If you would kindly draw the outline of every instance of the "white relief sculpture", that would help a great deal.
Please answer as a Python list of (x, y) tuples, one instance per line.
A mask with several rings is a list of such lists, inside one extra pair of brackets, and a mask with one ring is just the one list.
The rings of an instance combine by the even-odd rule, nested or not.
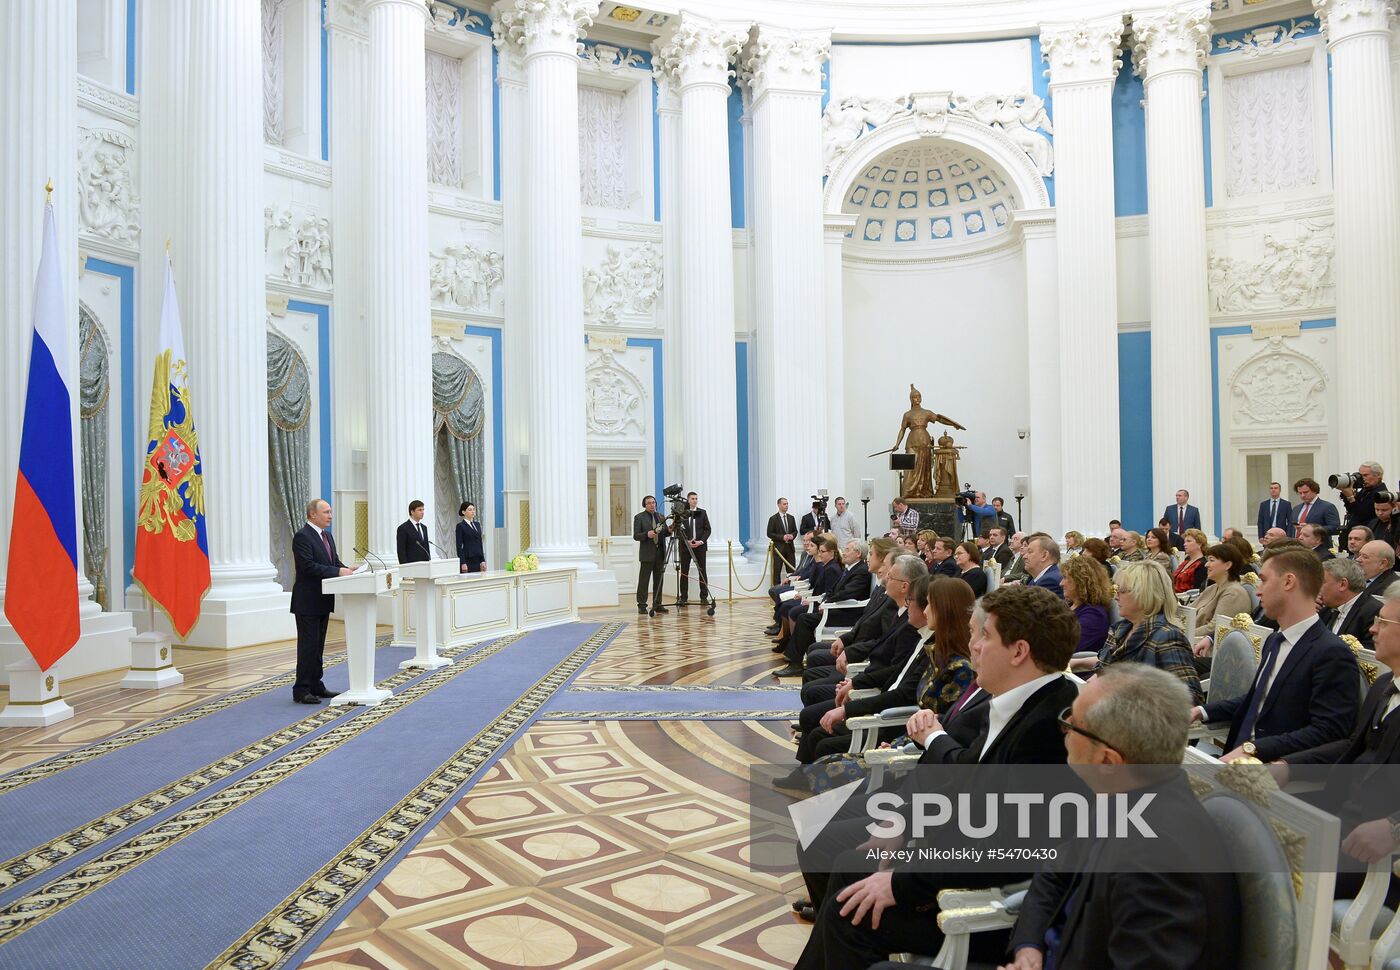
[(438, 0), (429, 0), (428, 5), (430, 16), (425, 24), (430, 32), (449, 35), (472, 26), (484, 27), (485, 21), (479, 16), (468, 11), (464, 16), (454, 5)]
[(431, 301), (441, 304), (453, 304), (464, 309), (489, 310), (495, 289), (503, 278), (503, 261), (500, 253), (466, 243), (454, 243), (431, 255), (429, 271)]
[(1009, 96), (985, 94), (975, 98), (957, 97), (953, 99), (953, 110), (967, 115), (977, 122), (1002, 131), (1029, 157), (1040, 175), (1049, 177), (1053, 172), (1053, 149), (1048, 136), (1054, 133), (1043, 99), (1031, 92), (1020, 92)]
[(1254, 260), (1214, 254), (1208, 258), (1208, 280), (1211, 304), (1215, 311), (1226, 313), (1263, 311), (1328, 305), (1332, 302), (1334, 242), (1332, 224), (1324, 223), (1312, 225), (1303, 224), (1297, 239), (1281, 240), (1270, 234), (1263, 235), (1261, 256)]
[(291, 227), (292, 214), (289, 208), (284, 207), (280, 209), (274, 206), (265, 206), (264, 211), (264, 252), (270, 249), (272, 233), (277, 230), (287, 230)]
[(599, 43), (591, 47), (586, 47), (581, 59), (592, 68), (614, 75), (627, 68), (645, 68), (644, 60), (641, 55), (630, 49), (620, 49), (614, 46)]
[(1312, 67), (1305, 62), (1225, 77), (1223, 96), (1226, 134), (1226, 190), (1231, 197), (1313, 188), (1319, 174), (1315, 152)]
[(626, 139), (624, 121), (624, 96), (619, 92), (582, 85), (578, 89), (580, 181), (582, 201), (584, 205), (618, 209), (627, 209)]
[(134, 244), (139, 241), (138, 209), (139, 199), (133, 187), (133, 177), (129, 166), (134, 141), (124, 133), (114, 130), (81, 128), (79, 133), (78, 186), (78, 209), (81, 230), (119, 243)]
[(585, 373), (585, 400), (586, 422), (589, 435), (617, 436), (634, 430), (639, 436), (645, 433), (643, 405), (645, 398), (644, 389), (635, 376), (618, 364), (611, 350), (603, 349), (596, 352)]
[(760, 25), (755, 32), (747, 53), (739, 65), (738, 77), (755, 97), (765, 88), (790, 88), (820, 85), (821, 66), (830, 56), (830, 31), (804, 31)]
[(1079, 22), (1069, 25), (1043, 28), (1040, 37), (1043, 58), (1050, 66), (1050, 75), (1059, 83), (1087, 80), (1105, 80), (1115, 78), (1122, 65), (1120, 54), (1124, 20), (1120, 13), (1106, 18)]
[(936, 137), (940, 136), (945, 132), (950, 108), (951, 92), (922, 92), (908, 95), (907, 111), (913, 116), (916, 130), (922, 135)]
[(1307, 29), (1315, 26), (1315, 21), (1308, 19), (1290, 21), (1287, 27), (1281, 24), (1273, 24), (1256, 28), (1245, 33), (1242, 39), (1217, 38), (1216, 45), (1218, 50), (1234, 52), (1244, 52), (1250, 57), (1258, 57), (1264, 54), (1288, 49), (1295, 46), (1298, 37)]
[(623, 251), (617, 245), (608, 245), (606, 258), (601, 266), (585, 270), (583, 277), (585, 319), (593, 324), (616, 325), (624, 314), (647, 315), (652, 313), (662, 288), (663, 278), (660, 249), (654, 243), (645, 243)]
[(282, 249), (283, 255), (283, 277), (293, 284), (328, 289), (332, 286), (331, 236), (328, 218), (312, 213), (305, 217)]
[(462, 181), (461, 162), (461, 60), (430, 50), (426, 51), (425, 66), (428, 177), (430, 182), (459, 187)]
[(284, 26), (285, 0), (261, 0), (263, 90), (263, 113), (264, 139), (268, 144), (281, 145), (284, 137), (284, 123), (283, 100), (285, 63), (284, 52)]
[(1236, 424), (1256, 424), (1276, 426), (1282, 423), (1321, 423), (1326, 420), (1325, 403), (1326, 378), (1321, 367), (1309, 358), (1286, 348), (1282, 337), (1271, 337), (1267, 347), (1242, 364), (1231, 378), (1230, 386)]
[(887, 122), (904, 111), (902, 105), (889, 99), (873, 98), (847, 97), (838, 102), (830, 101), (823, 116), (824, 173), (829, 174), (839, 158), (867, 132)]

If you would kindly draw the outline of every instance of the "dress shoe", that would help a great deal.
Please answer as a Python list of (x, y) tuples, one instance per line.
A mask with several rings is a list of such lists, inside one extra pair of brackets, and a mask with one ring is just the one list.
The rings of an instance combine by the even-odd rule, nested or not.
[(788, 677), (800, 677), (804, 672), (804, 667), (794, 664), (790, 664), (773, 672), (773, 676), (781, 678)]
[(319, 705), (321, 702), (320, 698), (309, 694), (299, 698), (294, 699), (294, 703), (298, 703), (312, 705)]
[(774, 787), (780, 789), (801, 791), (806, 792), (810, 791), (810, 786), (806, 775), (803, 770), (802, 766), (799, 765), (788, 774), (774, 779), (772, 783)]
[(776, 635), (779, 633), (781, 628), (779, 624), (774, 624), (764, 629), (764, 634), (771, 637)]
[(799, 918), (805, 921), (815, 923), (815, 910), (811, 905), (807, 905), (796, 911)]
[(801, 910), (805, 908), (811, 908), (812, 906), (810, 899), (806, 898), (801, 898), (791, 903), (792, 909), (795, 912), (800, 913)]
[(782, 653), (785, 648), (782, 644), (776, 643), (772, 648), (772, 652), (777, 653)]
[(665, 607), (658, 604), (653, 608), (653, 612), (657, 614), (669, 613), (669, 610)]
[(646, 605), (638, 605), (638, 615), (646, 615), (648, 611)]
[(339, 692), (324, 690), (320, 691), (316, 692), (315, 696), (324, 699), (330, 699), (338, 696)]

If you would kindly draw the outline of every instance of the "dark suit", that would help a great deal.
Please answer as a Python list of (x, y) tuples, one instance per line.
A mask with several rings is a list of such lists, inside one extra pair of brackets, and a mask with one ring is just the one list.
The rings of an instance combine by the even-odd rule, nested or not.
[(946, 576), (952, 578), (959, 576), (959, 570), (951, 555), (940, 562), (936, 562), (928, 563), (928, 571), (931, 579), (938, 576)]
[(1330, 547), (1320, 545), (1313, 550), (1319, 561), (1324, 562), (1337, 558), (1335, 554)]
[(421, 522), (415, 522), (411, 519), (400, 524), (397, 530), (397, 557), (400, 564), (431, 560), (431, 556), (426, 529)]
[(1261, 539), (1269, 529), (1277, 527), (1284, 530), (1285, 534), (1290, 537), (1294, 535), (1294, 528), (1291, 503), (1280, 497), (1277, 501), (1273, 516), (1269, 513), (1275, 500), (1267, 499), (1260, 503), (1257, 519), (1257, 534)]
[(983, 562), (986, 563), (989, 559), (993, 559), (1000, 564), (1004, 572), (1013, 557), (1009, 544), (1004, 543), (999, 546), (989, 546), (983, 556)]
[(298, 702), (305, 696), (329, 696), (323, 681), (323, 651), (329, 617), (335, 606), (335, 595), (322, 593), (322, 579), (338, 577), (345, 564), (340, 560), (336, 551), (334, 538), (329, 531), (319, 534), (309, 522), (294, 534), (292, 545), (295, 568), (295, 577), (289, 611), (296, 616), (297, 638), (297, 662), (293, 696)]
[[(652, 607), (660, 606), (666, 556), (665, 547), (665, 523), (661, 515), (643, 510), (634, 516), (633, 537), (638, 543), (639, 557), (638, 581), (636, 593), (638, 607), (646, 606), (648, 585), (652, 587)], [(654, 531), (658, 534), (654, 539), (648, 536), (648, 531)]]
[(1026, 584), (1047, 589), (1062, 599), (1064, 598), (1061, 572), (1058, 564), (1052, 563), (1042, 576), (1037, 579), (1030, 579)]
[(1388, 521), (1382, 522), (1378, 517), (1373, 519), (1367, 524), (1376, 539), (1386, 542), (1394, 548), (1400, 545), (1400, 517), (1393, 514)]
[[(1370, 631), (1376, 616), (1382, 607), (1382, 602), (1375, 597), (1363, 591), (1351, 606), (1336, 633), (1338, 637), (1350, 635), (1356, 638), (1364, 649), (1373, 649), (1373, 643)], [(1322, 614), (1321, 621), (1330, 631), (1336, 618), (1337, 609), (1327, 609)]]
[(1304, 517), (1306, 511), (1306, 524), (1315, 524), (1324, 526), (1333, 536), (1341, 530), (1341, 518), (1336, 506), (1330, 502), (1319, 497), (1308, 506), (1301, 504), (1294, 506), (1292, 510), (1292, 523), (1295, 534)]
[[(864, 643), (868, 649), (869, 644), (882, 638), (894, 621), (897, 614), (897, 608), (882, 586), (876, 586), (871, 589), (869, 601), (849, 631), (840, 636), (844, 645), (851, 646)], [(818, 679), (816, 675), (809, 675), (813, 669), (824, 668), (828, 674), (834, 672), (835, 658), (830, 649), (831, 643), (814, 646), (809, 652), (806, 661), (807, 672), (804, 676), (804, 681)]]
[[(690, 565), (693, 558), (698, 565), (699, 594), (702, 601), (709, 600), (708, 575), (706, 561), (709, 539), (711, 535), (711, 524), (705, 509), (697, 507), (691, 514), (686, 532), (678, 531), (677, 540), (679, 544), (680, 570), (680, 585), (678, 596), (680, 601), (687, 600), (689, 593)], [(692, 549), (687, 540), (696, 540), (702, 543), (699, 547)]]
[(1187, 504), (1183, 512), (1179, 506), (1174, 503), (1167, 506), (1162, 517), (1168, 521), (1170, 531), (1183, 535), (1189, 529), (1201, 529), (1201, 521), (1199, 509), (1193, 505)]
[(1008, 537), (1017, 531), (1015, 521), (1011, 514), (1004, 509), (996, 514), (994, 522), (995, 526), (1005, 529)]
[(1400, 575), (1392, 568), (1381, 573), (1369, 581), (1364, 591), (1368, 595), (1381, 596)]
[(805, 535), (817, 531), (819, 524), (815, 513), (809, 512), (802, 516), (799, 527), (799, 535)]
[(1376, 518), (1375, 507), (1375, 493), (1385, 488), (1384, 482), (1380, 482), (1375, 486), (1358, 488), (1354, 493), (1353, 497), (1349, 500), (1343, 496), (1343, 504), (1347, 511), (1345, 526), (1347, 530), (1358, 525), (1365, 525)]
[(1143, 816), (1149, 826), (1166, 837), (1148, 854), (1167, 853), (1171, 857), (1168, 865), (1153, 866), (1150, 860), (1134, 856), (1143, 844), (1109, 839), (1096, 846), (1097, 860), (1090, 871), (1078, 872), (1047, 868), (1036, 875), (1018, 913), (1007, 960), (1025, 945), (1045, 951), (1047, 930), (1056, 930), (1055, 966), (1065, 968), (1151, 967), (1232, 970), (1239, 965), (1241, 902), (1236, 875), (1226, 872), (1182, 872), (1181, 852), (1201, 861), (1201, 870), (1218, 868), (1214, 861), (1226, 856), (1225, 842), (1180, 771), (1168, 781), (1129, 792), (1155, 795)]
[(482, 570), (485, 563), (482, 528), (479, 521), (469, 522), (463, 519), (457, 523), (455, 530), (455, 545), (460, 564), (466, 567), (466, 572), (477, 572)]
[(771, 575), (776, 585), (784, 571), (795, 567), (795, 559), (794, 544), (792, 540), (784, 540), (783, 535), (796, 535), (796, 519), (789, 513), (774, 513), (768, 521), (766, 534), (770, 542)]
[[(785, 652), (790, 663), (802, 665), (804, 657), (815, 641), (815, 631), (825, 614), (831, 626), (842, 626), (856, 622), (862, 614), (853, 607), (824, 613), (820, 610), (801, 613), (795, 619), (794, 628)], [(866, 600), (871, 596), (871, 577), (864, 561), (856, 561), (842, 576), (836, 587), (825, 599), (826, 603)]]
[[(1354, 727), (1360, 698), (1360, 675), (1355, 658), (1347, 646), (1319, 621), (1309, 626), (1278, 667), (1258, 713), (1253, 735), (1260, 759), (1266, 762), (1283, 758), (1292, 753), (1346, 737)], [(1242, 724), (1261, 679), (1257, 673), (1250, 690), (1238, 697), (1205, 704), (1207, 722), (1232, 721), (1224, 751), (1231, 751), (1250, 738), (1240, 736)]]
[[(1387, 669), (1366, 694), (1356, 726), (1348, 737), (1289, 755), (1286, 760), (1289, 765), (1315, 765), (1394, 764), (1400, 761), (1400, 718), (1395, 710), (1378, 724), (1377, 719), (1383, 704), (1388, 703), (1394, 675)], [(1390, 816), (1397, 811), (1396, 793), (1387, 784), (1375, 784), (1371, 778), (1372, 773), (1338, 772), (1329, 777), (1320, 799), (1310, 800), (1343, 818), (1342, 838), (1359, 822)]]

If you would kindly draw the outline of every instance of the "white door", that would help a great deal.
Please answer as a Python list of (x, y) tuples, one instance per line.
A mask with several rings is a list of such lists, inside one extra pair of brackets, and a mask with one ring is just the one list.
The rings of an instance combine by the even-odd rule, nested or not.
[(1247, 534), (1256, 534), (1259, 503), (1270, 498), (1270, 486), (1273, 481), (1281, 484), (1281, 498), (1296, 506), (1297, 496), (1292, 490), (1292, 484), (1302, 478), (1317, 478), (1321, 446), (1284, 448), (1260, 449), (1247, 448), (1241, 451), (1243, 490), (1236, 508), (1238, 518)]
[(612, 570), (616, 574), (619, 591), (634, 589), (637, 578), (638, 550), (632, 535), (632, 518), (641, 509), (640, 478), (640, 460), (590, 460), (588, 466), (588, 522), (590, 547), (600, 567)]

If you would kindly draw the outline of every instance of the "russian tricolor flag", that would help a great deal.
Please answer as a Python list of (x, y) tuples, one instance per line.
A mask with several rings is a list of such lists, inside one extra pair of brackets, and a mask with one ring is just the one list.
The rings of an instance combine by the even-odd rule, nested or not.
[(72, 403), (74, 395), (74, 378), (68, 371), (69, 335), (53, 206), (46, 205), (41, 256), (34, 303), (32, 348), (30, 356), (6, 581), (5, 615), (41, 670), (48, 670), (79, 640), (76, 498)]

